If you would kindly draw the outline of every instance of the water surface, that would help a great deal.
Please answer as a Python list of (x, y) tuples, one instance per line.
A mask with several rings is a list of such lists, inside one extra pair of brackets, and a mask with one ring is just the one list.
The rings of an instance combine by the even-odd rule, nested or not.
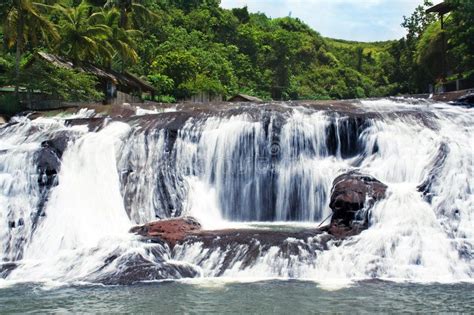
[(176, 282), (145, 283), (140, 285), (107, 287), (99, 286), (76, 286), (47, 289), (38, 285), (29, 284), (0, 289), (0, 307), (2, 313), (71, 312), (102, 313), (106, 312), (121, 313), (158, 313), (162, 314), (181, 313), (224, 313), (243, 314), (253, 313), (266, 314), (270, 313), (285, 314), (297, 313), (301, 314), (325, 312), (329, 313), (420, 312), (457, 312), (470, 313), (474, 312), (474, 284), (421, 284), (397, 283), (378, 281), (361, 282), (346, 288), (334, 290), (324, 289), (313, 282), (277, 280), (247, 283), (235, 283), (209, 279), (191, 283)]

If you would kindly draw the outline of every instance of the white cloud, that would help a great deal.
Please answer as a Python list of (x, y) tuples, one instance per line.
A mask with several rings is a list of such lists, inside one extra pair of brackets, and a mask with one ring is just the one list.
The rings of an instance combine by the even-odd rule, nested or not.
[(347, 39), (366, 41), (384, 40), (401, 38), (405, 33), (401, 25), (403, 15), (410, 15), (416, 6), (422, 3), (422, 0), (222, 0), (222, 7), (228, 8), (248, 6), (250, 12), (262, 12), (271, 17), (282, 17), (290, 15), (301, 19), (324, 36)]

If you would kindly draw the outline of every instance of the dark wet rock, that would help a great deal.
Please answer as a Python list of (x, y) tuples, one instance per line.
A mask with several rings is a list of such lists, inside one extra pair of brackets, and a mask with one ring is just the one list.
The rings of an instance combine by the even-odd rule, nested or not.
[(66, 119), (64, 123), (68, 126), (80, 126), (84, 125), (88, 127), (88, 130), (92, 132), (97, 131), (104, 127), (109, 119), (105, 117), (94, 117), (90, 118), (82, 118)]
[(36, 153), (36, 163), (38, 171), (40, 175), (38, 181), (41, 186), (50, 186), (54, 185), (54, 181), (56, 176), (59, 172), (61, 161), (57, 154), (51, 148), (43, 147)]
[[(289, 239), (303, 241), (321, 234), (323, 233), (315, 228), (303, 228), (297, 231), (293, 230), (283, 230), (261, 229), (244, 228), (240, 229), (207, 230), (198, 231), (190, 233), (182, 240), (188, 243), (199, 242), (203, 243), (205, 247), (219, 247), (224, 248), (232, 244), (236, 246), (241, 245), (249, 244), (256, 241), (260, 244), (270, 247), (274, 246), (278, 246), (285, 243)], [(324, 242), (320, 242), (320, 250), (326, 249), (326, 242), (328, 239), (324, 238)]]
[[(192, 251), (192, 246), (200, 246), (201, 252), (197, 264), (203, 263), (212, 270), (212, 276), (222, 276), (225, 271), (233, 268), (242, 269), (250, 268), (261, 262), (262, 259), (268, 255), (277, 257), (288, 264), (300, 264), (309, 265), (313, 264), (318, 253), (328, 249), (328, 242), (334, 239), (331, 235), (316, 229), (302, 229), (298, 231), (270, 230), (260, 229), (226, 229), (228, 230), (202, 231), (189, 235), (180, 243), (173, 248), (173, 257), (179, 260), (185, 258), (187, 252)], [(276, 273), (283, 273), (290, 272), (284, 266), (273, 265)]]
[(455, 103), (463, 105), (474, 106), (474, 93), (468, 93), (458, 98), (455, 102)]
[[(176, 264), (168, 262), (163, 259), (163, 254), (161, 250), (157, 250), (155, 254), (148, 252), (147, 258), (140, 254), (125, 255), (120, 257), (112, 256), (105, 262), (108, 267), (112, 265), (111, 271), (103, 273), (93, 281), (108, 285), (131, 285), (139, 282), (156, 280), (171, 279), (190, 278), (198, 276), (199, 272), (195, 267), (184, 263)], [(153, 256), (153, 260), (148, 258)]]
[(339, 176), (334, 180), (332, 190), (330, 203), (329, 205), (333, 212), (330, 225), (327, 228), (329, 233), (338, 237), (343, 237), (357, 234), (368, 227), (368, 210), (372, 207), (375, 202), (385, 197), (387, 186), (371, 176), (358, 173), (354, 171)]
[(46, 140), (41, 143), (41, 147), (35, 154), (35, 159), (38, 175), (38, 181), (40, 192), (40, 196), (36, 214), (33, 218), (33, 223), (35, 227), (39, 217), (44, 215), (44, 207), (48, 199), (51, 188), (58, 184), (58, 176), (61, 165), (61, 161), (63, 154), (67, 148), (69, 141), (71, 140), (72, 134), (65, 132), (58, 132), (53, 138)]
[(17, 268), (18, 264), (16, 263), (10, 262), (6, 262), (8, 263), (0, 263), (0, 278), (6, 278), (13, 270)]
[(36, 154), (36, 163), (38, 171), (40, 175), (39, 180), (39, 184), (43, 186), (52, 186), (55, 184), (56, 176), (59, 172), (61, 161), (62, 156), (67, 147), (70, 137), (67, 133), (60, 133), (55, 138), (44, 141), (41, 144), (41, 148)]
[(360, 140), (360, 136), (364, 130), (370, 126), (370, 120), (363, 116), (348, 116), (342, 117), (336, 116), (331, 119), (331, 122), (327, 128), (326, 132), (327, 136), (326, 141), (326, 146), (329, 154), (335, 156), (339, 154), (343, 158), (348, 158), (353, 157), (361, 153), (364, 149), (363, 143)]
[(442, 170), (449, 152), (449, 147), (447, 143), (441, 143), (441, 144), (436, 155), (430, 163), (430, 171), (421, 184), (417, 187), (418, 191), (422, 193), (426, 201), (431, 202), (433, 197), (432, 190), (432, 186), (439, 178), (441, 171)]
[[(193, 246), (198, 246), (200, 253), (199, 259), (193, 262), (198, 266), (205, 263), (207, 268), (211, 268), (213, 276), (221, 276), (227, 270), (231, 268), (245, 269), (259, 263), (267, 254), (276, 255), (289, 263), (301, 264), (312, 264), (318, 253), (328, 249), (328, 242), (335, 240), (333, 236), (317, 228), (304, 228), (295, 230), (294, 228), (248, 228), (213, 230), (201, 230), (193, 218), (190, 222), (183, 222), (183, 219), (173, 219), (154, 222), (133, 228), (130, 232), (141, 235), (143, 241), (156, 245), (160, 248), (170, 248), (172, 260), (184, 261), (188, 252), (193, 251)], [(169, 278), (184, 277), (192, 277), (197, 275), (191, 266), (171, 266), (163, 261), (151, 265), (142, 261), (137, 270), (133, 270), (135, 264), (124, 261), (121, 265), (121, 277), (127, 279), (148, 278), (155, 274), (157, 269), (161, 272), (172, 272)], [(155, 257), (163, 257), (163, 253), (157, 253)]]
[(35, 160), (36, 158), (36, 164), (39, 176), (38, 178), (38, 182), (42, 190), (46, 191), (57, 184), (57, 175), (59, 172), (61, 164), (61, 157), (67, 146), (69, 139), (66, 134), (50, 140), (45, 141), (41, 144), (41, 148), (36, 153)]
[(71, 139), (69, 134), (67, 133), (60, 133), (62, 134), (58, 134), (55, 138), (49, 140), (43, 141), (41, 145), (43, 149), (44, 148), (48, 148), (52, 150), (60, 160), (62, 156), (67, 147), (69, 142)]
[(147, 237), (155, 238), (159, 238), (167, 242), (172, 246), (181, 241), (188, 235), (194, 232), (201, 230), (201, 226), (199, 222), (195, 219), (191, 217), (185, 217), (179, 218), (169, 219), (151, 222), (144, 225), (134, 227), (129, 231), (132, 233)]
[(33, 224), (35, 227), (39, 217), (44, 216), (44, 209), (48, 199), (51, 188), (58, 184), (58, 176), (60, 168), (61, 163), (61, 159), (55, 149), (47, 146), (43, 146), (40, 150), (36, 152), (36, 163), (38, 175), (39, 195), (39, 200), (36, 213), (33, 219)]

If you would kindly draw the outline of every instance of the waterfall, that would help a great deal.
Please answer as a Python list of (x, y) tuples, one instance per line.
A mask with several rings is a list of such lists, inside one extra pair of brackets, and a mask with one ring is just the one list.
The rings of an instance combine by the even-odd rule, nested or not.
[[(162, 112), (141, 110), (131, 118), (105, 119), (88, 110), (69, 117), (36, 118), (19, 117), (0, 128), (0, 275), (8, 281), (82, 281), (120, 283), (135, 272), (160, 276), (155, 279), (193, 277), (272, 278), (276, 277), (321, 280), (328, 279), (354, 280), (372, 278), (424, 281), (471, 281), (474, 274), (474, 123), (473, 110), (441, 103), (393, 100), (363, 101), (346, 110), (278, 103), (209, 110), (183, 108)], [(209, 247), (202, 242), (180, 244), (172, 248), (165, 244), (145, 243), (127, 231), (133, 226), (160, 219), (189, 215), (196, 217), (206, 229), (251, 228), (297, 230), (302, 223), (314, 228), (331, 213), (329, 202), (333, 179), (352, 169), (374, 176), (388, 186), (387, 196), (370, 210), (370, 229), (342, 242), (328, 242), (328, 249), (320, 246), (324, 234), (314, 237), (295, 238), (289, 235), (265, 244), (253, 239), (243, 243)], [(86, 124), (93, 119), (101, 122), (93, 128)], [(7, 271), (3, 266), (16, 266)]]

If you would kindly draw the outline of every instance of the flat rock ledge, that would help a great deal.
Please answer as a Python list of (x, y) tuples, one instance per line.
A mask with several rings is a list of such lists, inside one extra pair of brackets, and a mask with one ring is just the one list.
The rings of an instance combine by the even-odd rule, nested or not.
[(178, 244), (193, 242), (200, 242), (215, 246), (216, 240), (223, 245), (231, 243), (244, 243), (254, 240), (275, 246), (283, 243), (286, 238), (303, 239), (325, 233), (330, 236), (322, 239), (325, 243), (330, 239), (342, 239), (356, 235), (369, 227), (369, 209), (378, 201), (385, 197), (387, 186), (371, 176), (352, 171), (339, 176), (334, 180), (331, 194), (330, 207), (333, 211), (333, 215), (329, 224), (320, 228), (308, 228), (295, 231), (268, 230), (247, 228), (241, 229), (203, 230), (199, 222), (195, 218), (186, 217), (166, 219), (152, 222), (131, 228), (130, 232), (141, 236), (147, 240), (155, 242), (164, 241), (172, 247)]
[[(327, 226), (320, 227), (295, 229), (291, 227), (275, 228), (244, 228), (236, 229), (204, 230), (197, 220), (191, 217), (182, 217), (161, 220), (134, 227), (129, 231), (140, 236), (141, 240), (150, 244), (147, 255), (113, 256), (104, 265), (113, 263), (121, 267), (94, 280), (106, 284), (131, 284), (143, 281), (162, 279), (174, 279), (200, 276), (200, 265), (218, 259), (219, 263), (212, 266), (214, 276), (222, 276), (230, 267), (243, 269), (253, 266), (270, 253), (277, 251), (278, 257), (307, 264), (313, 263), (319, 253), (341, 243), (344, 239), (358, 234), (369, 227), (370, 208), (378, 201), (385, 197), (387, 186), (371, 176), (355, 172), (350, 172), (341, 175), (334, 180), (331, 195), (330, 206), (333, 211), (332, 218)], [(183, 257), (186, 257), (188, 250), (199, 250), (202, 254), (195, 265), (181, 263)], [(172, 260), (167, 260), (163, 258), (171, 256)], [(179, 264), (173, 263), (180, 260)]]

